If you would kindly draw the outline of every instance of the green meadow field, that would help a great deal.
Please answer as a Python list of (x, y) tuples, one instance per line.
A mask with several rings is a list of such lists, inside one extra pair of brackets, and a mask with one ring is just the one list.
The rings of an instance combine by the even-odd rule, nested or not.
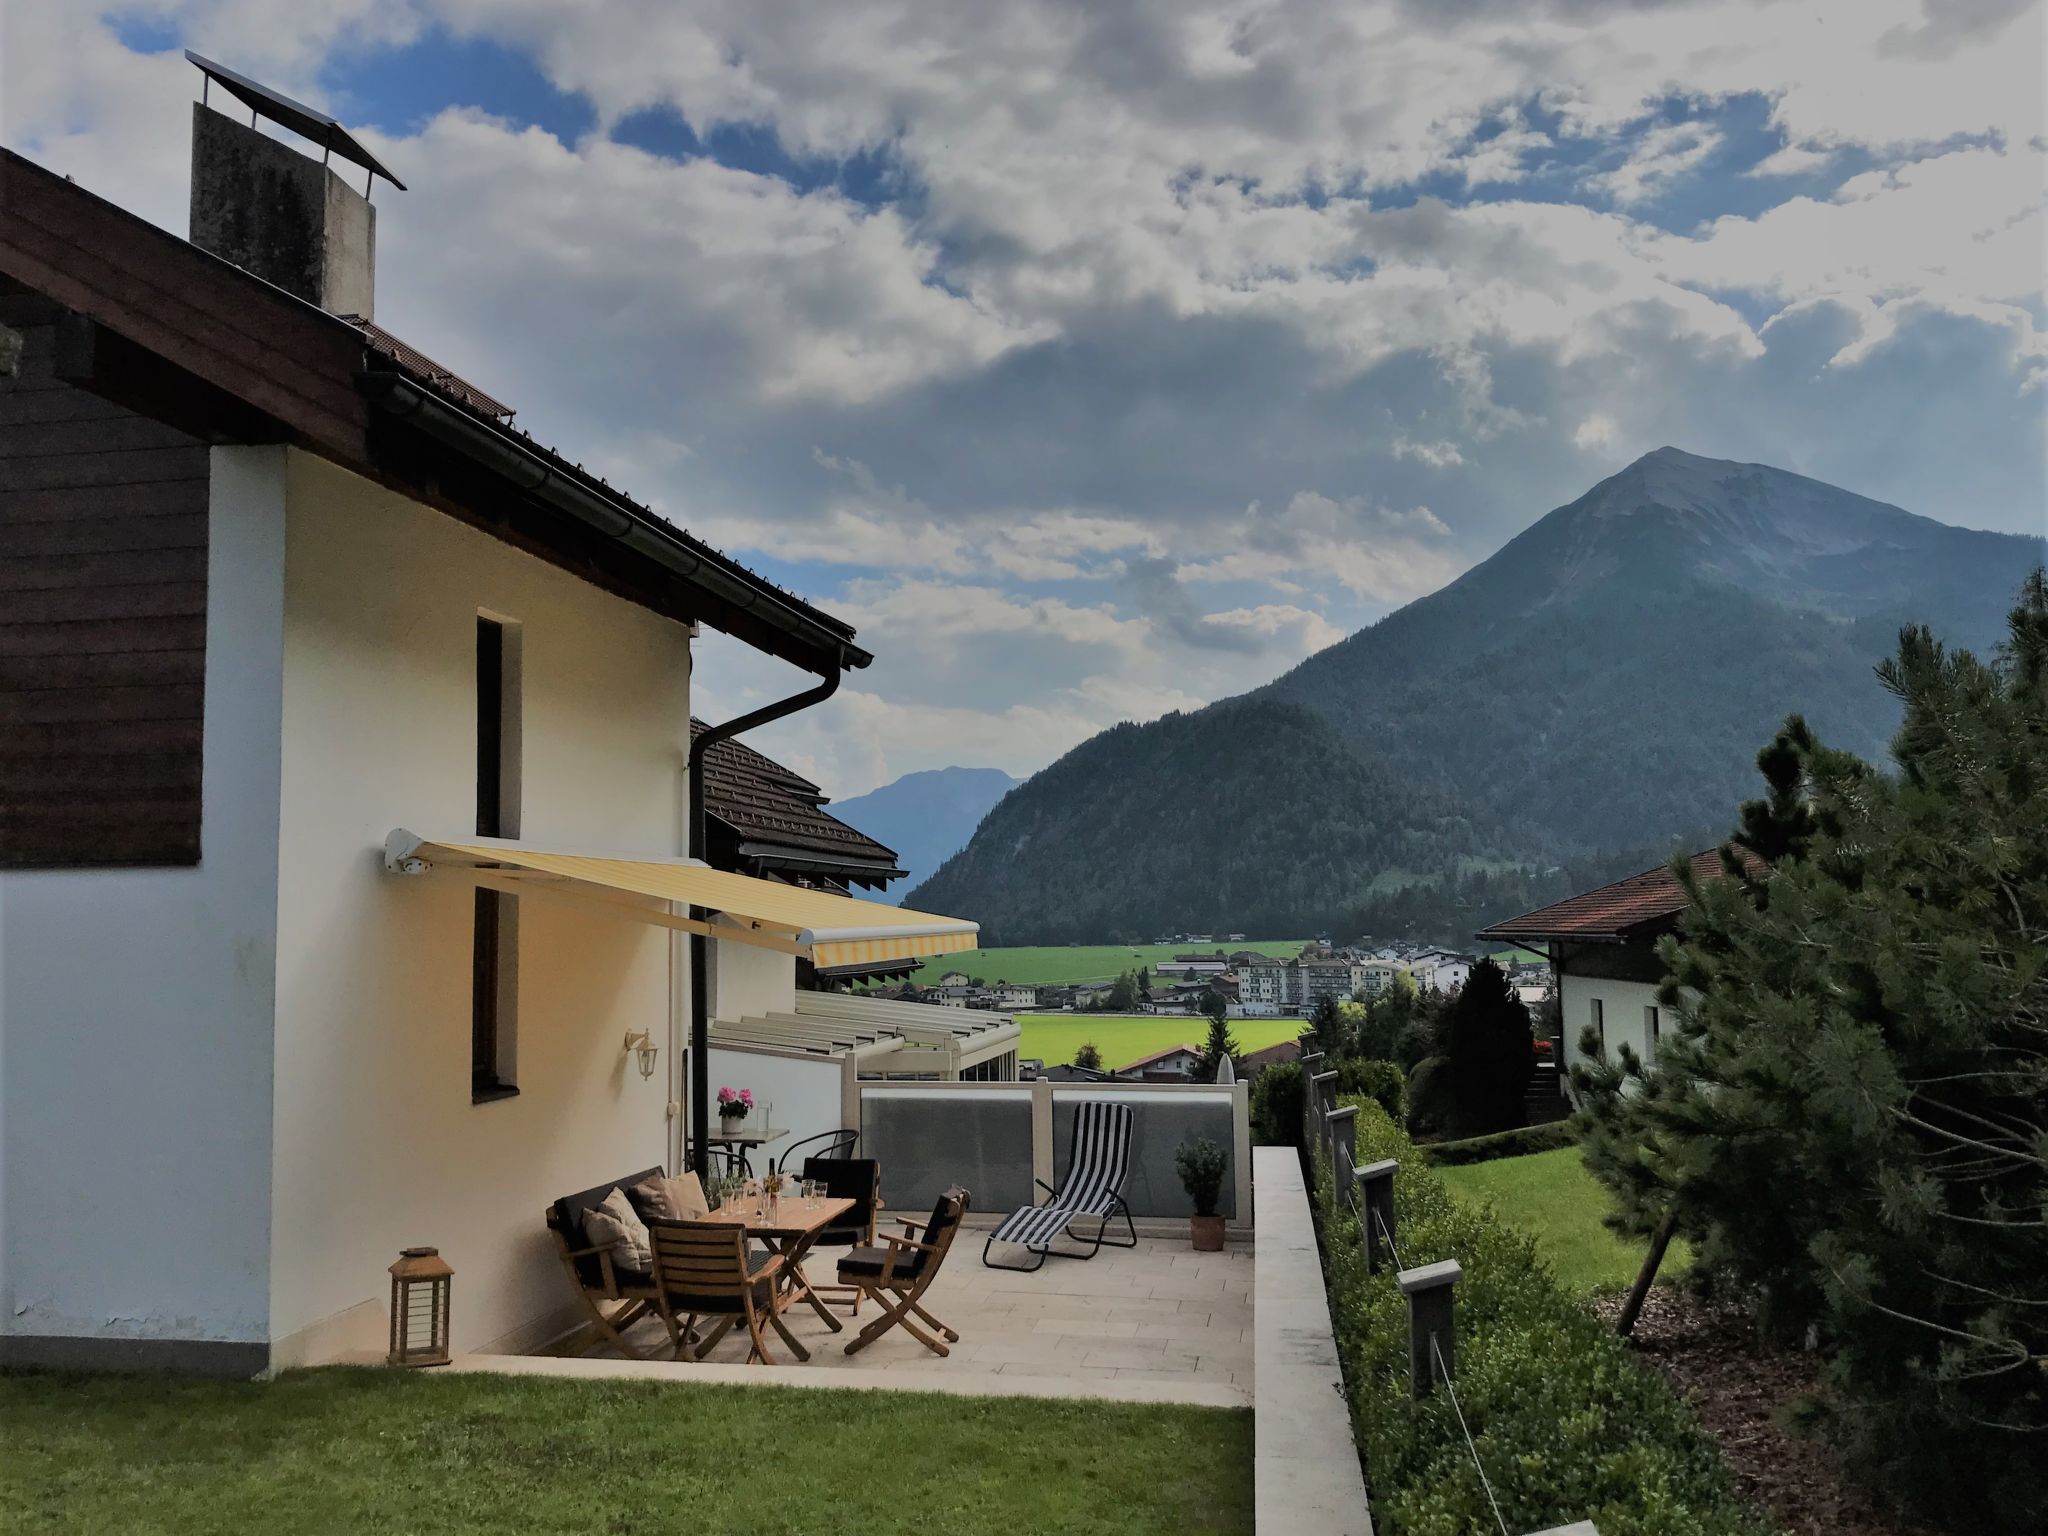
[(991, 948), (941, 955), (925, 960), (912, 979), (919, 986), (937, 985), (941, 976), (954, 970), (990, 983), (1005, 982), (1021, 985), (1071, 984), (1114, 980), (1120, 973), (1146, 965), (1155, 970), (1179, 953), (1209, 953), (1220, 947), (1227, 952), (1247, 950), (1283, 957), (1297, 954), (1306, 940), (1219, 941), (1205, 945), (1116, 945)]
[[(1022, 1031), (1019, 1057), (1042, 1059), (1048, 1065), (1069, 1064), (1084, 1042), (1096, 1044), (1106, 1070), (1118, 1070), (1143, 1057), (1178, 1044), (1201, 1045), (1207, 1034), (1208, 1020), (1202, 1017), (1065, 1014), (1015, 1014)], [(1300, 1019), (1257, 1018), (1229, 1020), (1231, 1032), (1241, 1050), (1248, 1052), (1297, 1037), (1305, 1026)]]

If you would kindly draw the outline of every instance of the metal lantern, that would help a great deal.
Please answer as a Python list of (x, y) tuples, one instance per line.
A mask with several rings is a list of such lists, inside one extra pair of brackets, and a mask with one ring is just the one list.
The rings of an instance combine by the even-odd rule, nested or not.
[(436, 1366), (450, 1362), (449, 1322), (452, 1269), (440, 1256), (436, 1247), (403, 1248), (399, 1260), (389, 1267), (392, 1283), (389, 1364), (400, 1366)]

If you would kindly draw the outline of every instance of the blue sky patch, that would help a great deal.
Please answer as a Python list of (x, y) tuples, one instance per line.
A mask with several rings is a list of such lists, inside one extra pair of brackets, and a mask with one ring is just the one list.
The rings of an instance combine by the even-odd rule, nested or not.
[(526, 53), (486, 38), (458, 36), (436, 27), (404, 46), (344, 52), (331, 56), (321, 74), (335, 116), (353, 126), (372, 127), (394, 135), (410, 135), (447, 108), (472, 108), (523, 126), (537, 126), (569, 145), (596, 127), (597, 111), (585, 95), (558, 90)]

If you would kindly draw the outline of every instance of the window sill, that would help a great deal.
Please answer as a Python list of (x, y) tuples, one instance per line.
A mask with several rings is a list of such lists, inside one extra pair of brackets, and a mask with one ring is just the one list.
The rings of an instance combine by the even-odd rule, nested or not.
[(472, 1087), (472, 1105), (479, 1105), (518, 1097), (520, 1092), (516, 1085), (506, 1084), (493, 1084), (493, 1085)]

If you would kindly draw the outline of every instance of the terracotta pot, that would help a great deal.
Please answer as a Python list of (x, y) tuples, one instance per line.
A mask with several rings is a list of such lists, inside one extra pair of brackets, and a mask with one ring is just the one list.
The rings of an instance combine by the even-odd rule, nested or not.
[(1225, 1219), (1219, 1215), (1191, 1215), (1192, 1246), (1196, 1252), (1220, 1252), (1225, 1247)]

